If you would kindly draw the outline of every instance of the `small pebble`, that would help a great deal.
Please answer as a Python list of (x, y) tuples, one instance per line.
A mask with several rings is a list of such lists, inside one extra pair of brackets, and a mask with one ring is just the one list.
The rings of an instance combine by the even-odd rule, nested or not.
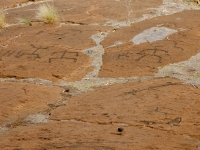
[(118, 132), (121, 132), (125, 129), (122, 128), (118, 128)]
[(69, 92), (69, 89), (65, 89), (67, 90), (64, 90), (64, 92)]

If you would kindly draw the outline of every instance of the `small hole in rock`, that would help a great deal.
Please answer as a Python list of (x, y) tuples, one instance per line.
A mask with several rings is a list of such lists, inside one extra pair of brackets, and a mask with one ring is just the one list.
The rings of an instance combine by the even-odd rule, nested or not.
[(64, 90), (64, 92), (69, 92), (69, 89), (65, 89), (67, 90)]

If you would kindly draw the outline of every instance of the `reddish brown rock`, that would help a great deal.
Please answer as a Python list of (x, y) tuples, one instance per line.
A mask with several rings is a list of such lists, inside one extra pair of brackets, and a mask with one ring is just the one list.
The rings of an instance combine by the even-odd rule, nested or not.
[[(109, 1), (109, 2), (105, 0), (99, 1), (96, 0), (92, 1), (77, 0), (71, 1), (60, 0), (58, 1), (53, 2), (53, 5), (57, 8), (60, 18), (58, 19), (62, 22), (68, 22), (84, 24), (100, 23), (103, 24), (107, 20), (125, 20), (129, 18), (135, 18), (142, 17), (143, 13), (144, 14), (150, 13), (149, 12), (148, 8), (152, 8), (157, 7), (162, 4), (162, 0), (153, 1), (155, 0), (149, 0), (148, 2), (144, 0), (140, 1), (135, 1), (131, 3), (129, 10), (130, 12), (132, 9), (132, 13), (128, 16), (127, 9), (124, 4), (124, 1)], [(16, 22), (19, 17), (21, 18), (35, 20), (35, 16), (36, 12), (35, 11), (38, 5), (31, 5), (29, 6), (23, 7), (19, 9), (13, 9), (8, 11), (7, 21), (10, 23)], [(14, 4), (9, 1), (7, 2), (2, 2), (3, 7), (4, 5), (9, 7), (11, 6), (15, 6), (15, 4)], [(28, 1), (26, 0), (19, 0), (13, 3), (20, 3)]]
[(1, 95), (0, 102), (1, 103), (0, 108), (0, 126), (8, 124), (8, 125), (11, 124), (16, 121), (21, 121), (26, 117), (31, 114), (34, 114), (42, 112), (48, 109), (49, 108), (48, 103), (54, 102), (55, 101), (62, 100), (62, 98), (60, 94), (63, 90), (62, 88), (56, 87), (51, 86), (37, 85), (22, 83), (16, 83), (9, 82), (5, 83), (0, 83), (0, 91)]
[(198, 46), (200, 46), (198, 40), (199, 42), (199, 27), (194, 27), (191, 29), (186, 28), (186, 29), (182, 31), (179, 30), (178, 33), (175, 33), (165, 38), (164, 40), (150, 43), (144, 43), (136, 45), (131, 42), (114, 47), (110, 47), (105, 50), (105, 54), (103, 57), (103, 61), (104, 63), (99, 74), (99, 77), (128, 77), (142, 75), (153, 75), (158, 71), (158, 67), (162, 67), (166, 65), (175, 63), (186, 60), (195, 55), (199, 52)]
[(81, 52), (75, 51), (57, 46), (49, 45), (45, 45), (41, 46), (38, 44), (29, 44), (31, 45), (23, 44), (15, 45), (9, 47), (9, 48), (2, 51), (2, 61), (1, 65), (2, 71), (0, 72), (0, 76), (3, 78), (9, 77), (22, 78), (37, 78), (46, 79), (50, 80), (57, 81), (61, 79), (68, 81), (72, 80), (79, 80), (85, 76), (89, 70), (87, 68), (90, 62), (90, 58), (89, 58)]
[[(144, 150), (157, 149), (165, 150), (179, 149), (196, 150), (200, 149), (200, 116), (199, 108), (200, 92), (197, 85), (187, 85), (178, 80), (170, 78), (156, 78), (154, 75), (159, 67), (186, 60), (195, 55), (199, 52), (199, 29), (199, 10), (183, 11), (185, 7), (172, 3), (158, 7), (162, 4), (162, 0), (139, 0), (132, 0), (129, 11), (133, 11), (129, 17), (123, 0), (92, 0), (88, 1), (82, 0), (57, 0), (52, 3), (57, 8), (59, 15), (59, 20), (56, 24), (50, 25), (40, 22), (35, 16), (37, 4), (30, 5), (6, 10), (6, 22), (10, 25), (0, 31), (0, 126), (0, 150), (44, 150), (49, 149), (82, 150)], [(131, 43), (132, 38), (139, 34), (155, 27), (173, 31), (172, 35), (168, 34), (158, 41), (152, 42), (145, 37), (146, 42), (138, 45)], [(26, 4), (22, 1), (0, 1), (0, 6), (7, 7), (15, 7), (17, 2)], [(32, 26), (18, 24), (18, 18), (32, 20)], [(193, 74), (197, 70), (191, 69), (191, 76), (199, 77), (197, 72)], [(153, 30), (153, 34), (159, 37), (163, 34)], [(90, 91), (85, 90), (102, 85), (108, 87), (100, 87)], [(82, 95), (76, 88), (86, 91)], [(57, 84), (50, 82), (42, 79), (51, 80)], [(169, 14), (180, 11), (174, 15)], [(116, 46), (116, 45), (123, 42), (123, 44)], [(101, 78), (97, 78), (98, 73)], [(151, 76), (146, 79), (146, 75)]]
[(18, 127), (8, 134), (5, 134), (4, 137), (1, 137), (0, 146), (1, 149), (39, 149), (49, 149), (74, 150), (78, 149), (83, 150), (106, 149), (111, 150), (115, 149), (119, 150), (124, 149), (129, 150), (136, 149), (134, 150), (147, 149), (164, 149), (168, 150), (173, 149), (189, 149), (196, 150), (195, 140), (186, 138), (182, 135), (173, 134), (169, 132), (160, 130), (156, 130), (151, 128), (145, 127), (130, 126), (124, 128), (124, 133), (118, 134), (117, 130), (118, 126), (116, 125), (103, 125), (83, 123), (79, 122), (75, 123), (71, 122), (62, 122), (56, 123), (52, 123), (26, 126), (22, 127)]
[[(72, 119), (95, 123), (104, 124), (116, 123), (135, 124), (142, 124), (146, 125), (151, 124), (166, 124), (173, 119), (177, 117), (182, 117), (184, 121), (186, 118), (183, 114), (191, 116), (190, 113), (195, 114), (199, 113), (197, 109), (193, 110), (191, 107), (197, 108), (195, 104), (199, 102), (199, 90), (195, 89), (191, 86), (185, 85), (178, 81), (173, 79), (163, 78), (165, 79), (156, 79), (144, 82), (129, 83), (110, 86), (111, 87), (100, 88), (97, 90), (92, 92), (88, 92), (79, 96), (74, 97), (68, 101), (68, 105), (59, 108), (52, 112), (51, 119), (56, 120), (68, 120)], [(194, 116), (195, 120), (194, 121), (199, 119)], [(190, 112), (186, 113), (186, 110)]]
[[(106, 48), (112, 45), (117, 41), (126, 42), (130, 41), (133, 37), (139, 34), (145, 30), (154, 27), (166, 27), (170, 29), (174, 29), (179, 31), (184, 30), (188, 31), (191, 29), (193, 29), (198, 32), (198, 30), (194, 28), (198, 28), (198, 25), (200, 22), (198, 19), (200, 16), (199, 10), (190, 10), (188, 11), (181, 12), (171, 15), (157, 17), (134, 23), (130, 26), (118, 29), (115, 30), (115, 32), (111, 32), (104, 41), (101, 42), (102, 45)], [(198, 36), (195, 34), (193, 34), (193, 36)]]
[[(15, 148), (26, 149), (28, 148), (37, 149), (41, 148), (46, 149), (54, 149), (58, 148), (63, 149), (87, 149), (91, 150), (96, 149), (125, 149), (129, 150), (136, 149), (189, 149), (195, 150), (198, 146), (199, 133), (198, 116), (198, 109), (196, 109), (199, 102), (199, 90), (175, 80), (165, 78), (167, 79), (154, 79), (154, 80), (114, 85), (109, 87), (99, 88), (97, 90), (85, 93), (70, 99), (68, 101), (67, 105), (59, 107), (52, 111), (50, 119), (55, 122), (43, 124), (20, 126), (0, 136), (1, 141), (0, 148)], [(118, 132), (118, 127), (123, 127), (123, 132)], [(187, 119), (191, 117), (192, 121)], [(27, 143), (33, 143), (31, 145)]]
[[(92, 71), (94, 69), (90, 65), (91, 61), (90, 57), (83, 54), (81, 51), (88, 48), (93, 47), (97, 44), (89, 37), (100, 32), (99, 30), (104, 31), (108, 30), (108, 27), (82, 26), (65, 26), (57, 28), (54, 26), (43, 25), (41, 28), (39, 25), (36, 25), (32, 27), (25, 26), (13, 27), (11, 29), (3, 31), (1, 39), (2, 39), (2, 49), (0, 55), (2, 61), (0, 65), (1, 65), (0, 76), (4, 78), (8, 77), (25, 78), (40, 78), (55, 81), (62, 79), (66, 81), (70, 81), (81, 80), (87, 73)], [(15, 32), (13, 31), (18, 30)]]
[(5, 0), (7, 1), (1, 0), (0, 2), (0, 6), (3, 8), (10, 8), (18, 6), (16, 5), (18, 4), (25, 3), (29, 1), (30, 0)]
[[(127, 10), (125, 6), (124, 5), (124, 1), (109, 1), (103, 0), (99, 1), (97, 0), (89, 1), (79, 0), (69, 1), (61, 0), (55, 2), (55, 6), (59, 8), (59, 11), (64, 20), (70, 20), (76, 22), (91, 24), (92, 23), (97, 23), (104, 24), (107, 19), (107, 21), (112, 20), (125, 20), (128, 18), (127, 15)], [(130, 8), (130, 12), (132, 9), (132, 12), (129, 17), (132, 18), (141, 17), (144, 13), (149, 13), (148, 8), (153, 8), (158, 6), (162, 4), (162, 0), (153, 1), (155, 0), (144, 1), (146, 0), (135, 1), (135, 0), (131, 2)]]

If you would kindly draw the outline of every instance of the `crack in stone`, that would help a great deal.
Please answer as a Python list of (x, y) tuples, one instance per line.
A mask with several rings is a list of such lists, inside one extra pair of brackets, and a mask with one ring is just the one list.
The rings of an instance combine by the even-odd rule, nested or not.
[(0, 78), (0, 82), (11, 82), (22, 83), (26, 83), (40, 85), (52, 86), (63, 87), (70, 87), (77, 90), (77, 94), (82, 94), (80, 93), (86, 92), (90, 90), (93, 90), (93, 88), (104, 86), (107, 86), (115, 84), (131, 82), (146, 81), (153, 79), (155, 79), (155, 77), (151, 76), (143, 76), (141, 77), (120, 78), (96, 78), (84, 79), (80, 81), (70, 82), (60, 81), (62, 82), (56, 83), (51, 82), (53, 81), (43, 79), (35, 78), (20, 79), (12, 78)]
[(86, 75), (84, 78), (85, 79), (96, 77), (97, 77), (101, 67), (103, 63), (102, 57), (104, 53), (104, 49), (103, 45), (100, 44), (108, 34), (110, 32), (101, 32), (97, 34), (91, 36), (91, 38), (96, 44), (96, 46), (85, 50), (83, 50), (83, 53), (89, 56), (93, 59), (92, 62), (91, 66), (95, 67), (94, 68), (94, 70)]
[[(67, 122), (65, 123), (69, 122), (78, 123), (91, 124), (105, 126), (110, 125), (114, 126), (129, 127), (136, 127), (141, 129), (142, 128), (149, 128), (155, 130), (163, 131), (168, 132), (170, 131), (171, 132), (175, 135), (177, 135), (174, 131), (169, 129), (165, 129), (161, 127), (159, 128), (160, 127), (156, 127), (152, 124), (144, 124), (142, 121), (141, 124), (137, 123), (137, 124), (132, 123), (118, 122), (113, 121), (107, 122), (102, 122), (94, 121), (96, 122), (91, 122), (76, 118), (72, 118), (74, 119), (64, 119), (66, 120), (58, 119), (50, 119), (50, 121), (61, 122)], [(171, 127), (173, 126), (166, 124), (168, 123), (160, 123), (158, 124), (165, 125), (169, 125), (167, 126)], [(150, 122), (149, 120), (148, 122)]]
[(126, 92), (118, 96), (123, 96), (125, 94), (129, 94), (134, 95), (138, 92), (140, 92), (148, 90), (155, 89), (163, 87), (171, 86), (178, 85), (183, 85), (183, 83), (166, 83), (166, 84), (155, 86), (150, 86), (150, 87), (139, 90), (135, 90), (133, 89), (132, 91)]
[(200, 59), (200, 53), (199, 53), (194, 56), (193, 56), (189, 59), (188, 60), (177, 63), (171, 64), (164, 67), (158, 70), (158, 73), (154, 76), (157, 77), (170, 77), (178, 79), (184, 82), (184, 83), (192, 85), (195, 88), (199, 88), (200, 86), (200, 77), (199, 73), (200, 67), (199, 63)]
[(75, 25), (89, 25), (86, 23), (78, 22), (72, 21), (62, 21), (61, 23)]

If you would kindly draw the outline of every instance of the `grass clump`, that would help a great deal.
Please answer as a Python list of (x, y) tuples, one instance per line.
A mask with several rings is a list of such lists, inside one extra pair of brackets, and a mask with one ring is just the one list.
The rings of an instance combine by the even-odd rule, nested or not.
[(28, 25), (32, 26), (32, 24), (31, 20), (20, 18), (18, 18), (19, 22), (24, 24), (28, 24)]
[(52, 24), (57, 22), (58, 18), (58, 14), (57, 11), (53, 5), (49, 4), (42, 4), (37, 8), (37, 12), (36, 17), (40, 20), (48, 24)]
[(190, 1), (198, 5), (200, 4), (200, 0), (192, 0)]
[(193, 77), (196, 78), (200, 78), (200, 72), (197, 72), (193, 74)]
[(200, 0), (181, 0), (184, 2), (191, 3), (189, 4), (199, 6), (200, 4)]
[(4, 9), (0, 9), (0, 29), (4, 27), (5, 27), (6, 23), (5, 22), (5, 14), (3, 10)]

